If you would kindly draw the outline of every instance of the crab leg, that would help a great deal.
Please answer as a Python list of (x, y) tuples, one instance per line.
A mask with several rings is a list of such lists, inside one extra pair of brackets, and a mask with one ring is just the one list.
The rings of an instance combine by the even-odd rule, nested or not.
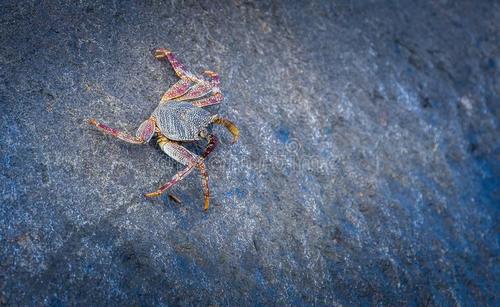
[(209, 200), (210, 194), (208, 182), (209, 180), (209, 176), (206, 170), (205, 164), (203, 163), (199, 163), (197, 167), (197, 168), (200, 172), (201, 175), (202, 185), (204, 196), (204, 211), (208, 210), (209, 206)]
[[(199, 166), (197, 166), (201, 174), (202, 178), (202, 186), (204, 194), (204, 211), (208, 210), (209, 206), (209, 199), (210, 195), (208, 182), (209, 180), (209, 176), (206, 170), (204, 162), (197, 165)], [(216, 136), (211, 134), (207, 138), (208, 140), (208, 144), (203, 154), (201, 155), (202, 159), (206, 159), (210, 154), (216, 147), (218, 143), (218, 140)]]
[(171, 157), (178, 162), (185, 165), (187, 167), (180, 171), (168, 182), (162, 186), (156, 191), (145, 195), (147, 197), (152, 197), (159, 196), (169, 188), (174, 185), (178, 182), (186, 177), (194, 168), (198, 163), (203, 161), (202, 158), (198, 157), (182, 146), (175, 142), (169, 140), (165, 137), (161, 135), (158, 139), (159, 146), (167, 155)]
[(144, 144), (145, 140), (139, 137), (133, 136), (124, 132), (118, 130), (107, 126), (98, 122), (94, 119), (89, 119), (88, 123), (95, 126), (104, 133), (109, 134), (122, 140), (130, 143), (137, 144)]
[(164, 102), (179, 97), (183, 95), (190, 89), (191, 83), (189, 80), (185, 79), (180, 79), (180, 80), (167, 90), (164, 94), (161, 99), (161, 102)]
[(177, 99), (178, 100), (180, 101), (194, 99), (202, 97), (206, 95), (212, 91), (213, 85), (211, 82), (201, 81), (194, 85), (189, 92)]
[[(209, 176), (207, 172), (206, 173), (205, 165), (204, 163), (200, 163), (199, 165), (198, 163), (198, 168), (201, 174), (202, 178), (202, 186), (204, 194), (204, 211), (208, 210), (209, 206), (209, 199), (210, 195), (208, 182), (209, 180)], [(207, 138), (208, 142), (208, 144), (204, 152), (201, 156), (205, 160), (216, 147), (218, 143), (218, 138), (214, 135), (210, 134)]]
[(220, 78), (217, 73), (208, 70), (204, 72), (206, 74), (211, 78), (212, 90), (213, 95), (208, 97), (196, 100), (191, 101), (192, 106), (203, 107), (213, 105), (220, 103), (223, 99), (223, 97), (220, 90)]
[(187, 176), (195, 167), (198, 168), (202, 176), (202, 185), (205, 199), (204, 204), (204, 209), (207, 210), (209, 206), (209, 196), (210, 198), (208, 183), (208, 174), (205, 167), (204, 160), (215, 148), (217, 144), (217, 138), (210, 134), (208, 137), (209, 142), (204, 152), (201, 156), (197, 156), (182, 146), (165, 138), (164, 136), (160, 136), (158, 141), (162, 150), (168, 155), (177, 161), (187, 166), (176, 174), (171, 180), (162, 186), (157, 191), (150, 193), (144, 195), (147, 197), (153, 197), (158, 196), (165, 192), (168, 189)]
[(199, 79), (186, 69), (184, 65), (179, 61), (169, 49), (162, 48), (158, 48), (160, 49), (155, 50), (155, 58), (158, 59), (162, 59), (167, 58), (167, 59), (178, 76), (178, 77), (182, 79), (186, 79), (192, 81), (199, 81)]
[[(185, 95), (176, 100), (189, 100), (199, 98), (204, 96), (207, 94), (212, 93), (218, 97), (212, 99), (208, 97), (201, 100), (204, 101), (211, 99), (209, 105), (217, 103), (222, 100), (222, 96), (220, 93), (220, 77), (215, 72), (207, 70), (203, 72), (211, 78), (211, 82), (202, 81), (197, 84)], [(205, 106), (203, 102), (201, 102), (201, 106)], [(199, 103), (197, 100), (197, 104)], [(196, 104), (192, 104), (196, 106)]]
[(192, 171), (196, 165), (196, 163), (191, 163), (191, 164), (187, 166), (187, 167), (180, 171), (168, 182), (162, 186), (157, 190), (154, 192), (148, 193), (144, 195), (147, 197), (154, 197), (159, 196), (171, 187), (181, 180), (185, 178), (188, 174), (192, 172)]
[(217, 146), (218, 144), (218, 139), (215, 135), (211, 134), (210, 133), (207, 137), (208, 142), (207, 147), (206, 146), (204, 153), (200, 156), (204, 159), (206, 159), (213, 151)]
[(197, 100), (191, 101), (191, 104), (194, 106), (198, 107), (202, 107), (214, 105), (220, 103), (223, 99), (223, 97), (221, 93), (216, 93), (215, 95), (205, 98)]
[(212, 80), (212, 83), (214, 87), (217, 91), (219, 91), (220, 83), (220, 78), (218, 74), (212, 71), (206, 70), (208, 71), (204, 71), (205, 74), (209, 76)]

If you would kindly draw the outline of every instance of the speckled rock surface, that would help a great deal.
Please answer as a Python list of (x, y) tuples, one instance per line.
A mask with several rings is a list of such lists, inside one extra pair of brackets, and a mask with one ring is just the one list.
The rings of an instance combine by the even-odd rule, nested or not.
[[(229, 2), (149, 1), (142, 5), (131, 2), (81, 1), (76, 4), (2, 1), (0, 12), (0, 304), (14, 305), (133, 304), (157, 305), (236, 304), (350, 305), (355, 304), (414, 305), (494, 305), (499, 303), (499, 195), (500, 7), (498, 1), (441, 1), (338, 1), (282, 3)], [(212, 206), (208, 213), (202, 212), (203, 198), (199, 174), (194, 173), (170, 191), (183, 201), (175, 204), (166, 196), (151, 200), (142, 197), (167, 181), (181, 166), (163, 154), (154, 143), (147, 146), (130, 145), (97, 132), (84, 121), (93, 117), (131, 133), (153, 111), (164, 91), (178, 79), (168, 65), (154, 59), (151, 52), (155, 47), (170, 47), (192, 71), (214, 70), (220, 73), (225, 102), (209, 109), (234, 120), (241, 129), (240, 143), (231, 147), (229, 135), (217, 126), (214, 130), (224, 141), (207, 164), (211, 176)], [(204, 144), (189, 146), (199, 153)]]

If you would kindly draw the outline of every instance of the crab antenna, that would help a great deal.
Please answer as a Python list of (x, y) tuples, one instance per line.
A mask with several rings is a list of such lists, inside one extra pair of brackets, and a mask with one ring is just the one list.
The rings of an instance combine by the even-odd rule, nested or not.
[(237, 142), (239, 135), (239, 131), (235, 124), (233, 123), (229, 120), (228, 119), (217, 116), (216, 115), (212, 121), (212, 123), (220, 125), (223, 125), (233, 136), (233, 144)]

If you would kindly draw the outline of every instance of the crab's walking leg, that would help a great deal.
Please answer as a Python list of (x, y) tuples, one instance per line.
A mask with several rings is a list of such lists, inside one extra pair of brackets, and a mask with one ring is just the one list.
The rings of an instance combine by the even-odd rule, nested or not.
[(217, 146), (218, 144), (218, 139), (215, 135), (211, 134), (210, 133), (207, 137), (208, 142), (207, 147), (206, 146), (204, 153), (200, 156), (204, 159), (206, 159), (213, 151)]
[(160, 48), (156, 50), (155, 51), (155, 58), (158, 59), (162, 59), (167, 58), (167, 59), (178, 76), (178, 77), (182, 79), (186, 79), (192, 81), (199, 81), (199, 79), (186, 69), (184, 65), (178, 60), (170, 50), (164, 48)]
[(104, 133), (109, 134), (122, 140), (130, 143), (137, 144), (144, 144), (145, 140), (139, 137), (133, 136), (124, 132), (118, 130), (107, 126), (98, 122), (94, 119), (89, 119), (88, 123), (95, 126)]
[(203, 72), (210, 77), (212, 79), (212, 83), (214, 87), (214, 89), (217, 89), (217, 91), (221, 91), (219, 90), (220, 84), (220, 78), (218, 74), (212, 71), (208, 70), (207, 70)]
[[(197, 167), (199, 170), (201, 174), (203, 193), (204, 191), (204, 211), (208, 210), (209, 206), (209, 200), (210, 196), (209, 187), (208, 181), (209, 183), (209, 176), (206, 170), (205, 165), (204, 163), (199, 163)], [(206, 159), (210, 154), (216, 147), (218, 143), (218, 140), (216, 136), (211, 134), (207, 137), (208, 141), (208, 144), (203, 154), (201, 155), (202, 159)]]
[(171, 187), (181, 180), (185, 178), (188, 174), (192, 172), (192, 171), (196, 165), (196, 163), (195, 162), (190, 164), (185, 168), (177, 173), (171, 180), (162, 186), (157, 190), (154, 192), (148, 193), (144, 195), (147, 197), (154, 197), (159, 196)]
[(187, 176), (202, 159), (191, 152), (182, 146), (175, 142), (169, 140), (163, 136), (159, 136), (158, 141), (160, 148), (168, 155), (178, 162), (185, 165), (187, 167), (180, 171), (168, 182), (162, 186), (156, 191), (145, 195), (147, 197), (152, 197), (159, 196), (169, 188)]
[(220, 103), (223, 99), (223, 97), (221, 93), (216, 93), (215, 95), (205, 98), (197, 100), (191, 101), (191, 104), (194, 106), (198, 107), (202, 107), (214, 105)]
[(206, 74), (212, 79), (210, 83), (211, 83), (211, 91), (213, 95), (212, 96), (196, 100), (191, 101), (191, 104), (198, 107), (203, 107), (213, 105), (220, 103), (223, 99), (223, 96), (220, 90), (220, 77), (215, 72), (209, 71), (205, 71), (204, 73)]
[(181, 101), (186, 100), (194, 99), (202, 97), (208, 94), (213, 91), (212, 90), (213, 86), (211, 82), (204, 81), (200, 81), (191, 88), (191, 90), (184, 95), (177, 99)]
[(219, 100), (218, 101), (222, 100), (222, 96), (220, 93), (220, 77), (214, 72), (208, 71), (203, 72), (208, 75), (212, 80), (209, 82), (201, 80), (195, 85), (191, 88), (189, 92), (183, 96), (177, 99), (181, 101), (186, 100), (190, 100), (199, 98), (211, 93), (218, 96)]
[(189, 90), (192, 83), (187, 79), (180, 79), (180, 80), (167, 90), (164, 94), (161, 99), (161, 102), (164, 102), (179, 97), (183, 95)]
[(204, 211), (208, 210), (209, 206), (209, 202), (210, 194), (208, 182), (209, 178), (209, 176), (206, 170), (205, 164), (203, 163), (199, 163), (197, 167), (197, 168), (200, 172), (201, 175), (202, 185), (204, 196)]
[(208, 209), (209, 203), (208, 172), (207, 174), (203, 160), (215, 149), (217, 142), (217, 137), (209, 135), (209, 143), (205, 151), (201, 156), (197, 156), (179, 144), (169, 140), (163, 136), (160, 136), (158, 141), (162, 150), (168, 155), (177, 161), (187, 166), (176, 174), (171, 180), (162, 186), (157, 191), (144, 195), (150, 197), (158, 196), (187, 176), (196, 167), (199, 169), (202, 176), (202, 183), (205, 199), (204, 206), (205, 210)]

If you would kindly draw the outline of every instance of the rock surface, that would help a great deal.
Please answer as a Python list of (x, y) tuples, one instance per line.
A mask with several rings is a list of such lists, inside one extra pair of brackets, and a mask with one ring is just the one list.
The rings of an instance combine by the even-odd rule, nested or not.
[[(257, 3), (250, 1), (189, 1), (103, 2), (3, 1), (0, 7), (0, 156), (0, 305), (180, 304), (250, 304), (333, 305), (342, 304), (495, 305), (499, 303), (499, 218), (500, 6), (498, 1), (407, 1), (346, 1)], [(153, 111), (165, 89), (178, 80), (169, 66), (154, 59), (151, 52), (156, 47), (171, 48), (192, 71), (214, 70), (220, 73), (225, 102), (209, 109), (236, 121), (241, 131), (240, 142), (231, 147), (229, 134), (215, 126), (223, 142), (207, 164), (211, 176), (212, 208), (205, 214), (199, 174), (194, 173), (170, 191), (183, 201), (179, 205), (165, 196), (152, 200), (142, 197), (169, 180), (180, 167), (154, 145), (131, 145), (101, 134), (85, 123), (93, 117), (131, 133)], [(199, 153), (205, 144), (189, 145)]]

